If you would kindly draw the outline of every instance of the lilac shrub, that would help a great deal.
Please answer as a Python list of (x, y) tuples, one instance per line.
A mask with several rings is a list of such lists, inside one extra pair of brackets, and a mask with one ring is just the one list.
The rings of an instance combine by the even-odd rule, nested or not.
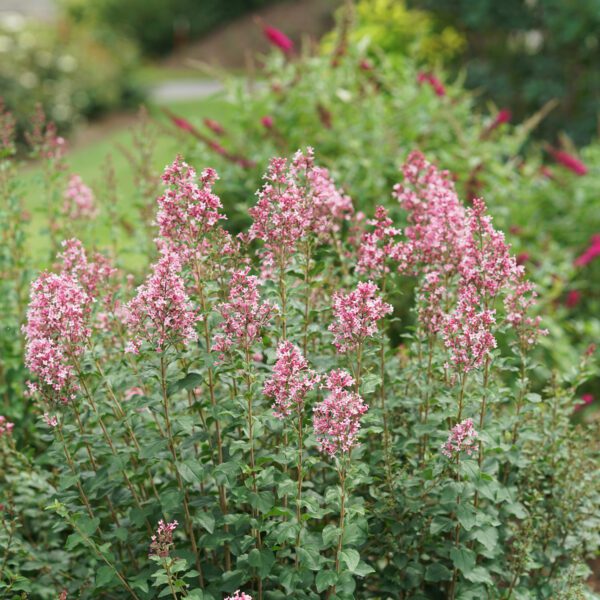
[[(227, 231), (217, 172), (210, 168), (197, 172), (179, 157), (165, 168), (156, 209), (153, 265), (134, 282), (100, 253), (90, 254), (76, 238), (57, 244), (56, 265), (33, 280), (24, 327), (26, 365), (32, 375), (25, 401), (37, 417), (38, 449), (28, 451), (17, 419), (0, 419), (4, 516), (0, 536), (3, 590), (29, 592), (36, 597), (233, 599), (468, 598), (555, 598), (576, 588), (586, 574), (585, 559), (597, 548), (599, 523), (593, 508), (598, 497), (597, 452), (589, 430), (570, 421), (579, 387), (594, 365), (593, 351), (582, 357), (578, 372), (545, 374), (530, 356), (544, 330), (535, 290), (479, 198), (465, 208), (450, 177), (417, 152), (408, 157), (393, 191), (394, 205), (377, 207), (372, 217), (355, 210), (351, 199), (309, 149), (290, 158), (272, 158), (250, 214), (252, 222), (238, 237)], [(411, 302), (413, 321), (399, 322), (398, 303)], [(33, 520), (33, 489), (47, 510)], [(42, 554), (57, 553), (52, 566)]]

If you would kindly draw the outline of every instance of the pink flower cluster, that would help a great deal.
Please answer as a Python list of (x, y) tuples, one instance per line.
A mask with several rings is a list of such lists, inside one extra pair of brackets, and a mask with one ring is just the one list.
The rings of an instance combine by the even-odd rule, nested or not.
[(354, 384), (354, 380), (348, 372), (340, 369), (332, 371), (328, 376), (324, 388), (330, 392), (325, 399), (314, 407), (313, 428), (321, 451), (331, 456), (335, 456), (339, 453), (348, 454), (358, 443), (361, 417), (368, 411), (368, 407), (357, 393), (345, 390)]
[(273, 369), (273, 375), (265, 384), (263, 390), (265, 396), (274, 400), (273, 406), (274, 414), (277, 418), (282, 419), (289, 416), (294, 412), (301, 414), (304, 408), (304, 397), (320, 382), (320, 376), (313, 370), (308, 367), (308, 362), (299, 349), (289, 341), (282, 341), (277, 348), (277, 360)]
[(600, 255), (600, 234), (594, 234), (591, 239), (589, 247), (585, 250), (583, 254), (578, 257), (574, 262), (575, 266), (584, 266), (588, 264)]
[(466, 211), (459, 200), (449, 174), (426, 161), (422, 154), (416, 152), (411, 154), (403, 168), (405, 182), (394, 187), (394, 194), (407, 212), (406, 240), (398, 242), (389, 249), (389, 256), (398, 263), (399, 271), (423, 276), (423, 282), (417, 292), (418, 310), (421, 324), (429, 335), (441, 333), (454, 365), (459, 371), (465, 373), (480, 366), (497, 343), (492, 333), (497, 321), (492, 307), (495, 297), (504, 296), (510, 325), (519, 322), (518, 333), (530, 343), (545, 332), (539, 329), (540, 319), (528, 316), (526, 312), (534, 307), (535, 294), (525, 302), (523, 294), (532, 290), (522, 287), (524, 268), (519, 266), (501, 232), (495, 230), (483, 200), (474, 197), (472, 207)]
[(450, 458), (459, 455), (461, 451), (465, 450), (469, 457), (476, 451), (476, 446), (478, 439), (478, 435), (473, 426), (473, 422), (471, 418), (467, 418), (453, 427), (450, 432), (447, 441), (442, 444), (441, 449), (442, 454)]
[(467, 225), (470, 234), (462, 248), (462, 259), (459, 265), (460, 274), (462, 278), (462, 285), (473, 285), (483, 297), (493, 298), (506, 288), (508, 283), (523, 272), (523, 268), (517, 266), (515, 258), (509, 252), (510, 248), (505, 242), (504, 234), (494, 229), (491, 217), (486, 214), (486, 206), (482, 199), (474, 198), (472, 207), (467, 211)]
[(50, 401), (58, 401), (65, 403), (75, 398), (75, 393), (78, 388), (73, 363), (74, 358), (82, 355), (90, 335), (90, 330), (88, 326), (92, 300), (73, 277), (65, 274), (43, 273), (31, 286), (31, 297), (27, 315), (27, 322), (23, 329), (26, 339), (25, 362), (28, 369), (38, 377), (38, 383), (27, 383), (31, 393), (39, 392)]
[(439, 170), (427, 161), (420, 152), (412, 152), (403, 167), (405, 183), (396, 185), (393, 192), (403, 209), (407, 211), (408, 226), (403, 230), (407, 240), (396, 245), (392, 252), (392, 258), (398, 262), (400, 272), (418, 272), (433, 269), (445, 274), (455, 273), (463, 257), (463, 249), (469, 236), (465, 210), (458, 198), (454, 185), (448, 172)]
[(53, 428), (57, 426), (58, 426), (58, 419), (55, 415), (51, 415), (48, 413), (44, 413), (43, 418), (44, 422), (50, 427)]
[(72, 219), (92, 219), (96, 217), (98, 213), (95, 203), (93, 192), (88, 186), (84, 184), (80, 176), (74, 173), (70, 179), (66, 190), (64, 196), (63, 213)]
[(258, 287), (258, 280), (256, 276), (249, 275), (250, 268), (248, 267), (243, 270), (234, 272), (231, 279), (228, 301), (218, 305), (217, 309), (223, 319), (219, 326), (222, 331), (214, 336), (212, 350), (220, 353), (222, 359), (225, 353), (235, 346), (248, 351), (261, 335), (263, 328), (267, 325), (275, 310), (268, 302), (261, 302)]
[(5, 436), (10, 436), (14, 427), (14, 423), (8, 421), (4, 416), (0, 415), (0, 437)]
[(504, 305), (506, 313), (505, 320), (516, 332), (523, 348), (534, 345), (537, 341), (539, 336), (548, 335), (548, 330), (540, 328), (541, 320), (541, 316), (530, 316), (531, 309), (536, 305), (537, 292), (536, 294), (533, 284), (522, 277), (520, 277), (511, 282), (511, 287), (504, 300)]
[(212, 188), (218, 177), (213, 169), (207, 168), (202, 173), (198, 185), (196, 171), (178, 156), (174, 162), (165, 168), (162, 179), (169, 188), (157, 200), (159, 208), (156, 219), (161, 237), (167, 242), (170, 249), (177, 252), (185, 262), (196, 252), (204, 250), (209, 242), (202, 238), (214, 228), (220, 220), (227, 218), (219, 211), (223, 208), (220, 199), (212, 192)]
[(236, 590), (233, 595), (225, 598), (225, 600), (252, 600), (252, 596), (249, 595), (239, 591), (240, 590)]
[[(91, 297), (96, 298), (101, 292), (107, 296), (110, 292), (109, 282), (118, 271), (113, 267), (105, 256), (99, 253), (94, 254), (93, 261), (89, 261), (87, 254), (81, 241), (75, 238), (62, 241), (63, 251), (56, 256), (60, 262), (57, 266), (59, 272), (73, 277)], [(109, 304), (110, 298), (105, 296), (104, 302)]]
[(333, 312), (335, 319), (328, 329), (334, 336), (334, 344), (338, 351), (344, 353), (353, 350), (367, 338), (377, 334), (377, 322), (388, 314), (392, 313), (393, 307), (382, 300), (377, 294), (378, 286), (371, 282), (362, 282), (357, 285), (356, 289), (349, 293), (335, 292), (333, 296)]
[(178, 525), (177, 521), (166, 523), (160, 519), (156, 533), (157, 534), (151, 536), (150, 553), (148, 554), (163, 558), (167, 558), (174, 546), (173, 539), (173, 533)]
[(291, 164), (285, 158), (273, 158), (264, 177), (266, 182), (258, 193), (258, 203), (248, 211), (253, 218), (253, 223), (247, 236), (247, 240), (260, 239), (265, 243), (265, 262), (269, 265), (285, 266), (300, 240), (312, 233), (323, 239), (340, 228), (340, 222), (348, 218), (353, 212), (352, 200), (337, 188), (331, 179), (327, 169), (315, 166), (313, 148), (308, 148), (306, 154), (297, 151)]
[(186, 293), (184, 282), (180, 274), (181, 268), (181, 260), (177, 254), (166, 251), (155, 265), (145, 284), (139, 286), (136, 296), (127, 305), (125, 311), (125, 321), (131, 338), (127, 344), (126, 351), (137, 354), (143, 342), (149, 343), (158, 352), (164, 351), (168, 346), (183, 342), (187, 344), (197, 339), (195, 324), (203, 318), (195, 310)]
[(446, 346), (451, 354), (451, 360), (457, 370), (462, 373), (466, 373), (482, 365), (485, 359), (496, 346), (496, 340), (490, 331), (495, 323), (494, 310), (486, 309), (481, 307), (481, 297), (473, 284), (459, 288), (459, 295), (456, 309), (445, 318), (442, 335)]
[(375, 217), (366, 223), (374, 227), (373, 232), (365, 232), (362, 237), (358, 251), (356, 272), (359, 274), (365, 274), (371, 278), (378, 279), (390, 271), (386, 263), (387, 260), (393, 253), (395, 238), (401, 231), (393, 227), (393, 221), (388, 215), (387, 209), (382, 206), (377, 206), (375, 212)]

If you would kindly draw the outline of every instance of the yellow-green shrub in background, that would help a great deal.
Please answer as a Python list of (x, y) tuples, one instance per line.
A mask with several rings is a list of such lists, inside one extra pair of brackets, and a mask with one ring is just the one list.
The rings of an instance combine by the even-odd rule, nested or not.
[[(432, 64), (449, 61), (457, 57), (466, 45), (463, 36), (453, 28), (448, 26), (443, 27), (426, 11), (409, 9), (402, 0), (360, 0), (356, 5), (354, 13), (354, 23), (349, 35), (350, 42), (358, 42), (366, 38), (371, 42), (372, 47), (376, 47), (392, 57), (409, 55), (419, 63)], [(335, 43), (337, 33), (331, 32), (323, 41), (324, 48), (329, 51)], [(343, 18), (343, 11), (347, 11), (347, 5), (338, 9), (338, 17)]]

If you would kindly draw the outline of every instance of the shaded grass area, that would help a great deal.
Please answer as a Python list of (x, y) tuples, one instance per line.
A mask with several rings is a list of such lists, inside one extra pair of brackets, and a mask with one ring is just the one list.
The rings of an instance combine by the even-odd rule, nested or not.
[[(146, 252), (140, 245), (144, 235), (137, 235), (142, 225), (139, 212), (140, 190), (136, 182), (128, 154), (136, 154), (134, 134), (140, 123), (139, 115), (131, 114), (94, 125), (91, 141), (78, 142), (67, 154), (68, 174), (76, 173), (93, 189), (100, 205), (100, 213), (97, 219), (90, 223), (69, 223), (70, 234), (80, 238), (89, 247), (105, 248), (111, 247), (124, 267), (135, 268), (147, 262)], [(34, 265), (43, 268), (50, 263), (51, 247), (48, 229), (48, 196), (45, 192), (41, 167), (28, 165), (25, 169), (21, 191), (23, 195), (25, 208), (31, 215), (29, 230), (31, 242), (28, 249)], [(151, 133), (152, 151), (149, 169), (153, 174), (159, 175), (166, 164), (171, 163), (178, 153), (185, 154), (192, 141), (189, 135), (177, 130), (156, 104), (147, 104)], [(202, 120), (207, 117), (221, 121), (226, 121), (231, 108), (221, 94), (198, 100), (175, 102), (165, 105), (175, 113), (187, 119), (198, 127), (202, 127)], [(113, 209), (120, 224), (116, 229), (110, 215), (111, 209), (107, 204), (107, 178), (106, 159), (110, 155), (113, 167), (117, 192), (116, 204)], [(53, 199), (62, 205), (62, 196)]]

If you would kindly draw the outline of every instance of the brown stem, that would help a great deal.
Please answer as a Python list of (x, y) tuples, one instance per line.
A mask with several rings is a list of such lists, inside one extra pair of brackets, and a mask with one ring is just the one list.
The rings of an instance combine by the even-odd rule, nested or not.
[(204, 581), (200, 558), (194, 533), (189, 506), (189, 500), (187, 491), (184, 486), (178, 467), (178, 460), (173, 438), (171, 424), (169, 416), (169, 401), (167, 389), (166, 374), (166, 368), (164, 356), (161, 352), (160, 360), (161, 376), (161, 384), (165, 422), (169, 447), (174, 463), (175, 471), (178, 487), (183, 496), (183, 503), (185, 519), (185, 524), (192, 548), (194, 556), (200, 587), (204, 588)]

